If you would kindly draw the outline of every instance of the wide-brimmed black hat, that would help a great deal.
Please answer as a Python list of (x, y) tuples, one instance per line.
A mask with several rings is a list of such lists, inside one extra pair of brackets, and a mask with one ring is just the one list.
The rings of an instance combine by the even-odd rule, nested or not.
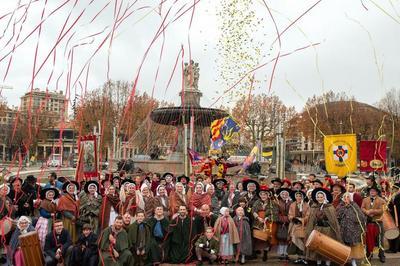
[(337, 186), (341, 188), (341, 193), (345, 193), (346, 192), (346, 188), (342, 185), (340, 183), (336, 183), (332, 185), (331, 188), (331, 192), (333, 192), (333, 188), (336, 186)]
[(58, 189), (51, 187), (50, 188), (46, 188), (40, 191), (40, 199), (42, 199), (42, 200), (46, 198), (46, 196), (47, 192), (52, 191), (54, 192), (54, 199), (58, 198), (60, 194)]
[(188, 183), (190, 182), (190, 178), (189, 177), (184, 175), (181, 175), (177, 177), (177, 182), (181, 182), (182, 179), (185, 179), (187, 184)]
[(323, 182), (321, 180), (317, 179), (316, 179), (311, 182), (313, 183), (318, 183), (322, 185), (323, 187)]
[(286, 191), (288, 193), (289, 197), (292, 191), (291, 189), (287, 188), (281, 188), (277, 190), (276, 193), (277, 196), (280, 197), (281, 192)]
[(294, 188), (296, 184), (300, 184), (301, 185), (301, 189), (304, 189), (305, 187), (303, 183), (299, 181), (295, 181), (297, 182), (292, 183), (292, 188)]
[(27, 182), (36, 182), (37, 180), (37, 178), (33, 175), (28, 175), (25, 180)]
[(315, 202), (317, 202), (316, 197), (317, 193), (322, 192), (326, 195), (326, 198), (329, 203), (331, 203), (333, 199), (332, 194), (327, 190), (323, 188), (318, 188), (313, 190), (311, 196), (312, 196), (312, 200)]
[(89, 187), (89, 185), (93, 184), (95, 185), (97, 189), (96, 189), (99, 194), (99, 184), (98, 182), (94, 180), (89, 180), (91, 181), (87, 181), (84, 186), (84, 191), (87, 193), (89, 193), (88, 189)]
[(216, 189), (217, 185), (217, 183), (223, 183), (223, 186), (227, 186), (227, 182), (226, 180), (222, 178), (223, 179), (219, 178), (221, 179), (214, 179), (212, 182), (212, 183)]
[(67, 192), (67, 186), (70, 184), (74, 184), (76, 186), (76, 190), (78, 190), (79, 192), (80, 187), (79, 183), (75, 181), (68, 181), (64, 183), (62, 187), (62, 190), (65, 192)]
[(279, 184), (283, 185), (283, 181), (279, 178), (275, 178), (271, 180), (271, 182), (272, 184), (276, 182), (281, 183)]
[(170, 173), (171, 172), (167, 172), (163, 174), (161, 178), (165, 179), (167, 175), (168, 176), (172, 176), (170, 177), (174, 178), (174, 174)]
[(251, 179), (247, 179), (243, 181), (243, 190), (247, 191), (247, 186), (251, 183), (255, 184), (256, 188), (256, 191), (259, 191), (260, 187), (259, 183), (255, 180)]
[(367, 193), (369, 194), (371, 189), (373, 189), (377, 191), (378, 195), (382, 194), (381, 193), (381, 190), (376, 186), (372, 186), (367, 188)]
[(298, 194), (302, 194), (304, 201), (307, 201), (308, 200), (305, 192), (301, 190), (293, 190), (290, 194), (290, 196), (292, 200), (292, 201), (296, 201), (296, 200), (295, 196)]

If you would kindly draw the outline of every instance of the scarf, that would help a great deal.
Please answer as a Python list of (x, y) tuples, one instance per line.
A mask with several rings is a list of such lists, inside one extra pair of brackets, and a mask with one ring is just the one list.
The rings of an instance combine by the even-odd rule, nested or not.
[(119, 198), (118, 194), (107, 194), (106, 196), (108, 201), (110, 202), (115, 211), (117, 211), (119, 206), (120, 201)]
[(156, 223), (153, 231), (154, 237), (162, 239), (164, 236), (163, 234), (160, 220), (156, 220), (158, 221)]

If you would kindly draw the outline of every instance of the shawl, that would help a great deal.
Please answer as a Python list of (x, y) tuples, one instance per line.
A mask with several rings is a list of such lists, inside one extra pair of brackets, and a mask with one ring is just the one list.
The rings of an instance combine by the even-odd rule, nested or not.
[(205, 204), (210, 205), (211, 203), (211, 199), (208, 197), (206, 197), (206, 194), (208, 195), (208, 193), (201, 193), (203, 194), (193, 193), (190, 199), (190, 204), (189, 202), (190, 208), (190, 209), (193, 213), (195, 210), (195, 209), (200, 210), (201, 206)]
[(154, 206), (163, 206), (164, 210), (168, 210), (169, 208), (169, 200), (168, 196), (157, 196), (154, 198), (155, 200), (156, 205)]
[(342, 201), (338, 206), (336, 210), (339, 223), (341, 231), (341, 235), (343, 240), (346, 245), (352, 246), (358, 243), (361, 243), (366, 224), (366, 217), (363, 213), (361, 209), (355, 202), (351, 202), (348, 206)]
[[(236, 227), (233, 219), (229, 216), (228, 218), (229, 230), (230, 243), (235, 244), (241, 243), (240, 242), (240, 240), (237, 228)], [(215, 223), (214, 228), (216, 238), (219, 239), (221, 234), (222, 224), (223, 216), (220, 216)]]
[(155, 205), (156, 207), (156, 202), (153, 196), (149, 196), (147, 197), (143, 197), (144, 205), (145, 217), (148, 218), (152, 217), (154, 213)]
[[(341, 242), (342, 240), (339, 225), (336, 214), (336, 211), (332, 204), (327, 203), (322, 206), (322, 210), (325, 216), (327, 217), (330, 227), (333, 231), (335, 235), (337, 240)], [(313, 205), (310, 209), (310, 213), (308, 222), (305, 229), (306, 229), (306, 236), (310, 235), (316, 224), (318, 211), (321, 209), (321, 205), (319, 204), (313, 204)]]
[(65, 194), (61, 196), (58, 203), (57, 210), (62, 212), (64, 211), (68, 211), (72, 213), (75, 217), (78, 215), (79, 207), (79, 203), (78, 199), (77, 201), (69, 194)]
[(40, 208), (44, 209), (45, 210), (50, 213), (56, 213), (57, 209), (57, 205), (53, 202), (47, 199), (43, 199), (45, 200), (42, 200), (40, 204)]
[[(14, 254), (16, 250), (20, 245), (19, 241), (19, 237), (21, 234), (21, 233), (20, 229), (16, 228), (16, 229), (13, 233), (11, 237), (10, 244), (11, 249), (13, 254)], [(27, 228), (26, 232), (30, 232), (35, 231), (35, 229), (30, 223), (29, 226)]]
[(187, 195), (180, 194), (174, 191), (174, 192), (171, 193), (170, 198), (170, 210), (172, 215), (173, 215), (178, 212), (179, 206), (183, 205), (187, 207), (188, 207), (188, 203), (189, 203)]
[(108, 226), (110, 217), (111, 207), (113, 207), (115, 212), (119, 214), (119, 209), (120, 203), (118, 194), (110, 195), (112, 194), (107, 194), (104, 198), (103, 202), (102, 203), (100, 215), (100, 229), (104, 229)]
[(136, 201), (136, 194), (132, 194), (134, 195), (127, 195), (126, 198), (125, 203), (124, 201), (122, 205), (121, 203), (121, 209), (119, 213), (123, 215), (124, 213), (128, 212), (132, 215), (135, 215), (136, 211), (136, 206), (137, 208)]

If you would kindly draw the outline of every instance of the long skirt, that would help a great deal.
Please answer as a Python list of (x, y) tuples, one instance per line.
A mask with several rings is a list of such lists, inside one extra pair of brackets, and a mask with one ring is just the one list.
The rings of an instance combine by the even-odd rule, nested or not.
[(17, 266), (25, 266), (22, 250), (21, 249), (17, 249), (14, 254), (14, 265)]
[(72, 220), (65, 217), (62, 219), (64, 227), (70, 234), (72, 242), (75, 243), (77, 240), (77, 235), (76, 224), (71, 222), (73, 221)]
[(227, 234), (220, 235), (220, 248), (219, 255), (220, 255), (222, 259), (231, 259), (234, 254), (233, 245), (230, 240), (230, 236), (228, 232)]
[(42, 249), (44, 248), (44, 247), (46, 236), (51, 230), (52, 228), (52, 221), (53, 220), (42, 217), (39, 217), (39, 218), (36, 224), (35, 229), (38, 233), (38, 235)]

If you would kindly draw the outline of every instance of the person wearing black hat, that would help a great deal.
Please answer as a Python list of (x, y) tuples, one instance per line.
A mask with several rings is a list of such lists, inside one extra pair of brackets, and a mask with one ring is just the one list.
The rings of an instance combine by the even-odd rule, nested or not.
[(278, 225), (278, 219), (279, 207), (276, 202), (272, 199), (273, 195), (271, 190), (269, 190), (267, 186), (261, 186), (259, 191), (259, 195), (260, 199), (255, 202), (252, 208), (252, 212), (254, 220), (253, 227), (258, 230), (264, 230), (264, 227), (271, 228), (271, 232), (272, 238), (266, 241), (263, 241), (258, 239), (254, 239), (254, 250), (257, 251), (258, 250), (263, 251), (263, 255), (262, 260), (267, 262), (268, 256), (268, 251), (270, 248), (278, 243), (276, 236)]
[(22, 184), (22, 189), (29, 199), (29, 204), (31, 207), (31, 211), (30, 209), (31, 216), (36, 216), (37, 216), (37, 212), (36, 214), (34, 212), (35, 208), (34, 204), (34, 200), (37, 199), (39, 194), (40, 194), (41, 186), (36, 183), (37, 181), (36, 177), (32, 175), (28, 175), (24, 181), (23, 186)]
[[(260, 187), (259, 183), (256, 181), (251, 179), (247, 179), (243, 181), (243, 183), (244, 195), (242, 196), (247, 202), (247, 209), (251, 209), (254, 204), (257, 200), (259, 200), (258, 192)], [(250, 219), (250, 222), (252, 226), (252, 219)]]
[(222, 200), (225, 195), (225, 189), (227, 185), (227, 181), (224, 179), (215, 179), (212, 183), (214, 184), (215, 190), (215, 194), (218, 199), (219, 203), (220, 207), (221, 205)]
[(336, 183), (331, 186), (331, 191), (333, 198), (332, 204), (336, 209), (339, 204), (340, 204), (341, 200), (341, 199), (343, 195), (346, 191), (345, 187), (339, 183)]
[(90, 224), (94, 233), (98, 234), (100, 214), (100, 211), (102, 202), (102, 198), (99, 192), (99, 185), (97, 181), (92, 180), (86, 182), (84, 188), (84, 194), (80, 197), (79, 212), (79, 218), (80, 224)]
[(177, 177), (177, 182), (178, 182), (182, 183), (183, 187), (184, 185), (185, 193), (188, 193), (190, 188), (189, 186), (190, 178), (184, 175), (182, 175)]
[[(306, 230), (306, 236), (309, 236), (314, 229), (322, 233), (335, 240), (341, 242), (340, 230), (336, 214), (336, 210), (331, 203), (332, 201), (332, 196), (330, 192), (322, 188), (317, 188), (312, 191), (312, 199), (314, 203), (310, 209), (309, 219), (307, 223)], [(318, 254), (317, 252), (306, 249), (307, 254), (306, 259), (316, 261), (318, 266), (322, 264), (322, 260), (326, 260), (326, 258)], [(325, 265), (332, 265), (330, 260), (325, 261)]]
[(70, 234), (74, 243), (77, 239), (77, 235), (76, 222), (78, 217), (79, 211), (79, 200), (77, 195), (79, 192), (79, 184), (75, 181), (69, 181), (63, 184), (63, 189), (64, 193), (59, 199), (57, 210), (62, 213), (62, 220), (63, 224), (66, 229)]
[(368, 175), (370, 176), (365, 177), (367, 186), (365, 187), (361, 190), (361, 194), (362, 198), (364, 198), (368, 197), (369, 193), (369, 188), (374, 187), (380, 189), (379, 185), (377, 184), (375, 175), (374, 174)]
[(381, 262), (385, 262), (385, 257), (384, 250), (380, 248), (383, 245), (384, 233), (382, 221), (379, 219), (382, 217), (386, 202), (379, 196), (380, 190), (376, 187), (371, 187), (367, 190), (369, 196), (363, 199), (361, 208), (363, 212), (367, 217), (366, 243), (367, 247), (367, 256), (372, 258), (372, 253), (375, 247), (376, 246), (380, 247), (378, 255)]
[(11, 197), (12, 203), (12, 212), (11, 217), (14, 218), (18, 218), (21, 216), (31, 216), (31, 212), (33, 207), (33, 199), (22, 190), (22, 180), (18, 177), (11, 181), (11, 184), (12, 188), (9, 194), (10, 199)]
[(59, 196), (59, 191), (55, 188), (46, 188), (41, 191), (40, 196), (41, 202), (40, 200), (40, 205), (39, 210), (40, 216), (36, 224), (35, 228), (38, 233), (39, 239), (41, 243), (42, 248), (44, 247), (46, 235), (52, 230), (52, 222), (54, 218), (56, 218), (57, 209), (57, 205), (56, 200)]
[(298, 255), (298, 258), (294, 262), (294, 264), (308, 264), (305, 258), (305, 243), (306, 239), (304, 226), (310, 209), (307, 199), (305, 192), (299, 190), (297, 191), (292, 191), (290, 195), (293, 201), (290, 206), (289, 211), (288, 218), (290, 222), (288, 235), (291, 242), (290, 248), (292, 251), (292, 253)]
[(62, 190), (63, 183), (57, 180), (57, 174), (55, 172), (51, 172), (48, 176), (48, 183), (43, 187), (46, 188), (54, 187), (60, 190)]
[(292, 186), (292, 190), (295, 191), (301, 191), (305, 189), (305, 187), (303, 183), (299, 181), (297, 181), (293, 183)]
[(312, 182), (314, 190), (315, 189), (324, 187), (323, 186), (323, 182), (321, 180), (317, 179), (316, 179)]
[(283, 181), (279, 178), (275, 178), (271, 180), (272, 188), (272, 192), (273, 190), (274, 195), (277, 195), (277, 191), (282, 187), (283, 183)]
[[(388, 205), (388, 208), (393, 218), (393, 220), (399, 222), (400, 220), (400, 182), (396, 182), (392, 187), (392, 196), (391, 200)], [(390, 248), (385, 252), (389, 253), (393, 253), (400, 252), (400, 237), (399, 235), (396, 239), (390, 240), (389, 241)]]

